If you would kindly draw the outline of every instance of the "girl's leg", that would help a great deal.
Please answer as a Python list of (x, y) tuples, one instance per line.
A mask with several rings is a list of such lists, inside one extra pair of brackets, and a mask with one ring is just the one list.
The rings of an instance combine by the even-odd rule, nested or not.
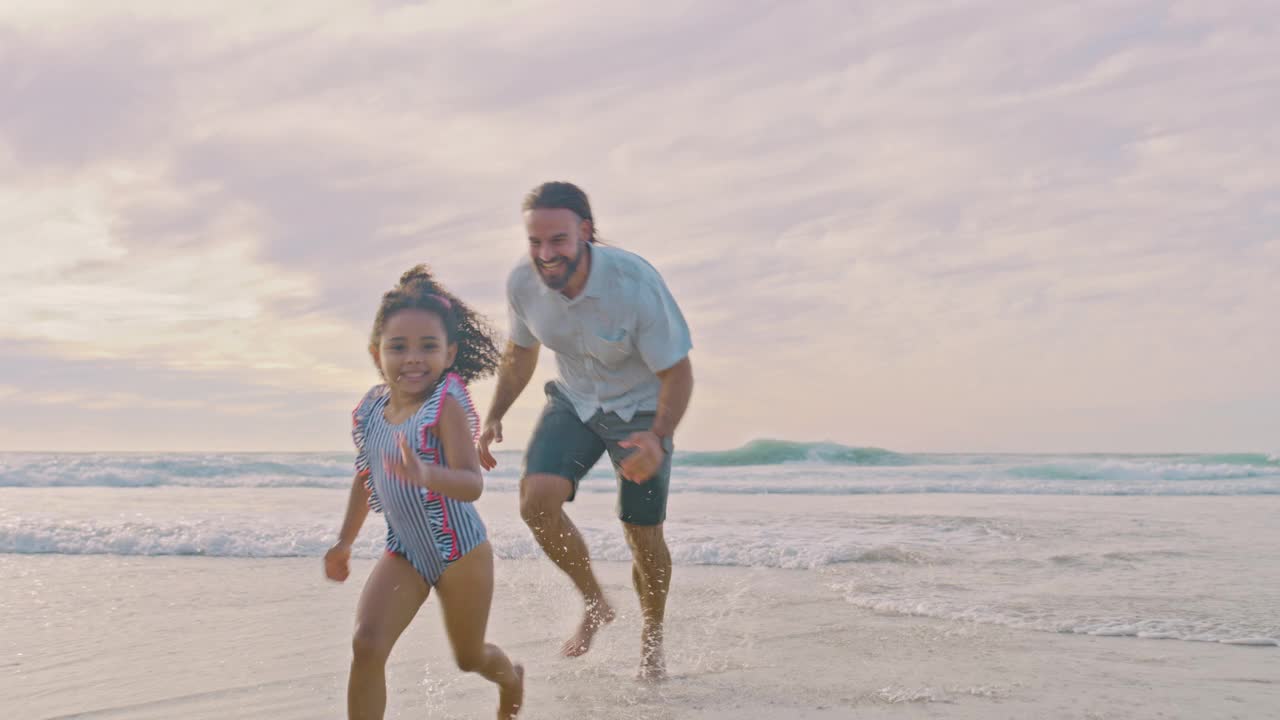
[(484, 643), (494, 584), (492, 548), (487, 540), (447, 567), (435, 586), (441, 606), (445, 625), (459, 668), (466, 672), (475, 672), (500, 686), (499, 719), (504, 720), (515, 717), (523, 700), (523, 667), (513, 664), (498, 646)]
[(427, 597), (430, 587), (404, 556), (386, 553), (380, 559), (368, 578), (358, 604), (356, 626), (353, 638), (353, 654), (348, 691), (348, 716), (350, 720), (383, 720), (386, 702), (385, 664), (393, 646)]

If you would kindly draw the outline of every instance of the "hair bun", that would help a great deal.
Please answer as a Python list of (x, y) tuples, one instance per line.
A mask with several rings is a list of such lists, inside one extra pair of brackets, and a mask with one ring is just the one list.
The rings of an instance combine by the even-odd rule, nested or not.
[(400, 286), (406, 288), (424, 284), (430, 287), (434, 287), (435, 283), (428, 266), (424, 264), (420, 264), (413, 267), (401, 275), (399, 282)]

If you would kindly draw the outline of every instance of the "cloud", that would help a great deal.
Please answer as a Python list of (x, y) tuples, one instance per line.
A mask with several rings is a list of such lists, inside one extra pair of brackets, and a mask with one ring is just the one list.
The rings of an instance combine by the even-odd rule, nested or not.
[[(699, 393), (683, 434), (687, 446), (723, 446), (760, 434), (826, 438), (910, 449), (1196, 448), (1204, 436), (1255, 448), (1280, 419), (1249, 398), (1280, 392), (1268, 359), (1280, 353), (1280, 335), (1269, 332), (1280, 253), (1277, 169), (1280, 27), (1265, 3), (1235, 2), (1229, 12), (1190, 2), (1090, 2), (1059, 6), (1008, 2), (861, 4), (817, 1), (793, 4), (709, 2), (586, 9), (570, 3), (285, 3), (273, 14), (212, 5), (140, 3), (127, 15), (97, 5), (61, 12), (44, 3), (9, 3), (0, 17), (11, 27), (0, 44), (0, 87), (22, 102), (0, 109), (0, 234), (5, 249), (0, 334), (60, 360), (142, 361), (196, 378), (314, 393), (357, 392), (370, 378), (362, 343), (379, 296), (409, 264), (428, 262), (463, 296), (503, 325), (502, 276), (522, 252), (519, 196), (544, 178), (573, 178), (589, 189), (605, 237), (652, 260), (663, 272), (693, 325)], [(1155, 410), (1189, 417), (1212, 405), (1217, 425), (1148, 422)], [(531, 390), (514, 411), (508, 435), (525, 433), (539, 400)]]

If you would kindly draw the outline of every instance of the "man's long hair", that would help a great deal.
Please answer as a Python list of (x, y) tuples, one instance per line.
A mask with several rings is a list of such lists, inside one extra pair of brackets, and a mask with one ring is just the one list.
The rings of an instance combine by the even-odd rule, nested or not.
[(575, 213), (580, 218), (591, 222), (591, 230), (587, 241), (594, 244), (604, 244), (598, 237), (597, 224), (592, 214), (588, 197), (584, 191), (572, 183), (561, 181), (549, 181), (538, 185), (526, 195), (522, 204), (522, 212), (537, 209), (566, 209)]

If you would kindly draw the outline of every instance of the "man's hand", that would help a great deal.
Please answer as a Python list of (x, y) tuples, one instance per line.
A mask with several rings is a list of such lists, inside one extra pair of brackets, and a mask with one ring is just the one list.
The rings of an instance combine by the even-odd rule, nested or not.
[(651, 431), (643, 431), (632, 434), (618, 444), (622, 447), (636, 449), (621, 461), (620, 466), (624, 478), (638, 484), (643, 484), (653, 477), (664, 461), (665, 451), (660, 440), (656, 434)]
[(482, 469), (491, 470), (497, 465), (496, 459), (489, 449), (490, 443), (499, 443), (503, 442), (502, 431), (502, 425), (500, 421), (495, 420), (486, 422), (479, 439), (478, 448), (478, 453)]

